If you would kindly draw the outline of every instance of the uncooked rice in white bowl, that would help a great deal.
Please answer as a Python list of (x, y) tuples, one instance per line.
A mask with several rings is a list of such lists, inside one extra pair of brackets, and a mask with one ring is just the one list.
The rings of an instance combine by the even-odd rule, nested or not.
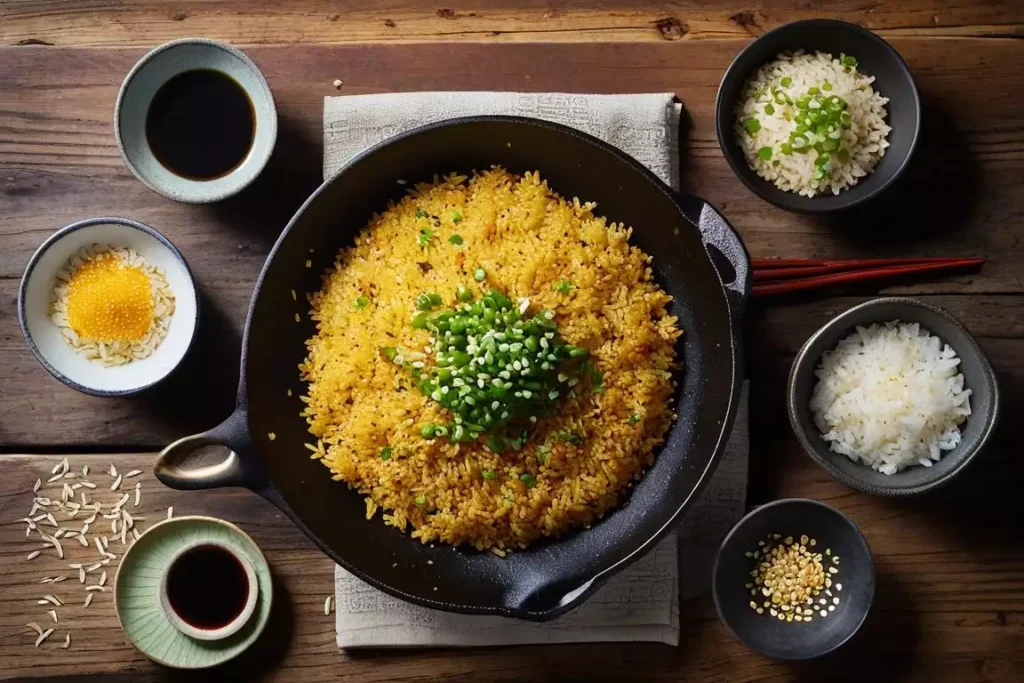
[[(874, 78), (859, 71), (854, 57), (843, 55), (837, 58), (821, 52), (811, 54), (798, 51), (780, 53), (776, 60), (761, 67), (745, 84), (735, 109), (737, 140), (749, 165), (758, 175), (781, 189), (809, 197), (828, 192), (834, 194), (853, 186), (876, 167), (889, 145), (887, 137), (891, 129), (885, 122), (887, 99), (873, 89)], [(837, 120), (814, 125), (808, 132), (802, 132), (797, 126), (806, 126), (807, 113), (819, 114), (835, 113)]]
[[(149, 357), (167, 336), (175, 308), (175, 297), (162, 269), (151, 264), (134, 249), (95, 244), (83, 247), (70, 258), (57, 274), (50, 305), (50, 319), (59, 328), (66, 343), (87, 359), (107, 367), (113, 367)], [(153, 319), (145, 335), (136, 340), (111, 340), (97, 341), (80, 337), (69, 324), (67, 307), (70, 281), (78, 270), (85, 264), (107, 254), (115, 258), (123, 265), (137, 268), (146, 275), (150, 283), (153, 300)]]
[(939, 460), (943, 451), (953, 450), (961, 440), (960, 426), (971, 413), (969, 398), (972, 392), (964, 387), (964, 376), (957, 371), (960, 360), (953, 349), (915, 323), (892, 322), (864, 327), (840, 341), (835, 350), (825, 352), (815, 373), (818, 380), (809, 403), (815, 423), (832, 450), (889, 476), (911, 465), (930, 466)]

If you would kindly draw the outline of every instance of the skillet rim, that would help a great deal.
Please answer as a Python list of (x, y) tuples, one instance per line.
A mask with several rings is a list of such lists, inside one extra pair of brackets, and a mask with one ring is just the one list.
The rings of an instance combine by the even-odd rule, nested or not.
[[(532, 621), (547, 621), (566, 613), (587, 599), (611, 577), (650, 552), (659, 541), (676, 526), (681, 516), (700, 494), (713, 474), (724, 452), (736, 416), (743, 364), (742, 317), (750, 293), (751, 279), (746, 277), (744, 291), (735, 293), (739, 300), (733, 301), (710, 252), (699, 225), (684, 209), (681, 200), (692, 196), (673, 189), (637, 160), (609, 143), (575, 128), (537, 118), (503, 115), (476, 115), (443, 119), (396, 134), (356, 154), (317, 187), (295, 212), (281, 232), (267, 256), (253, 287), (241, 342), (240, 375), (235, 413), (242, 411), (250, 452), (240, 457), (257, 459), (261, 469), (265, 470), (259, 448), (253, 443), (248, 418), (248, 392), (247, 369), (252, 318), (270, 267), (284, 241), (306, 211), (337, 178), (350, 171), (366, 158), (389, 145), (438, 129), (478, 123), (502, 123), (543, 128), (579, 139), (617, 158), (671, 201), (683, 219), (700, 233), (705, 255), (717, 277), (718, 292), (725, 305), (731, 343), (731, 392), (712, 453), (694, 486), (661, 527), (619, 560), (592, 574), (564, 596), (556, 607), (542, 611), (517, 608), (504, 604), (487, 607), (453, 603), (411, 594), (396, 588), (356, 568), (332, 549), (294, 512), (270, 477), (265, 475), (256, 492), (282, 510), (297, 527), (331, 559), (361, 580), (391, 595), (414, 604), (450, 612), (481, 615), (495, 615)], [(749, 262), (749, 253), (735, 229), (725, 221), (735, 235)], [(669, 431), (674, 430), (679, 423), (676, 417)], [(581, 528), (572, 533), (586, 532)]]

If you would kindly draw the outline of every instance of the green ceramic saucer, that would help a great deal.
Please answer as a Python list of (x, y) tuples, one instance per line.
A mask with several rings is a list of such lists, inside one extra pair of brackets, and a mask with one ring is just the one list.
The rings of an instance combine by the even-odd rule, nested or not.
[[(136, 648), (151, 659), (165, 666), (182, 669), (197, 669), (215, 666), (234, 658), (256, 641), (266, 625), (271, 609), (273, 587), (268, 563), (255, 542), (235, 525), (215, 518), (199, 516), (187, 516), (160, 522), (145, 532), (123, 557), (116, 577), (114, 602), (120, 624)], [(259, 584), (257, 606), (251, 618), (240, 631), (222, 640), (204, 641), (190, 638), (175, 628), (161, 610), (159, 593), (161, 576), (168, 562), (179, 549), (197, 540), (215, 540), (231, 546), (246, 556), (255, 570)]]

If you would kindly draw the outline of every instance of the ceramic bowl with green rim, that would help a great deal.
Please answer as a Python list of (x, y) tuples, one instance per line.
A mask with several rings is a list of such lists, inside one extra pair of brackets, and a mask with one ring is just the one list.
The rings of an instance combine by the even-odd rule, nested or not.
[[(130, 640), (140, 652), (159, 664), (178, 669), (200, 669), (219, 665), (241, 654), (259, 638), (269, 618), (273, 597), (272, 579), (268, 563), (256, 543), (238, 527), (225, 521), (206, 516), (188, 516), (163, 521), (148, 529), (123, 557), (116, 577), (114, 601), (119, 622)], [(189, 636), (190, 629), (181, 627), (180, 620), (169, 617), (165, 592), (167, 575), (172, 563), (180, 560), (182, 554), (204, 544), (228, 549), (251, 569), (256, 581), (256, 601), (250, 614), (238, 628), (226, 629), (227, 635), (214, 639)]]

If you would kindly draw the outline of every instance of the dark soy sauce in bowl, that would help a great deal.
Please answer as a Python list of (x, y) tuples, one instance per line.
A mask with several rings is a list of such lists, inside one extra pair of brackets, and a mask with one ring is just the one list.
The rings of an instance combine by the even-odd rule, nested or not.
[(227, 175), (243, 162), (253, 145), (256, 121), (253, 105), (243, 87), (229, 75), (213, 69), (194, 69), (175, 75), (160, 87), (149, 106), (146, 118), (146, 136), (149, 147), (159, 163), (176, 175), (195, 180), (210, 180)]
[(198, 545), (184, 553), (170, 566), (167, 578), (167, 596), (171, 607), (184, 622), (198, 629), (215, 630), (227, 626), (242, 614), (248, 598), (249, 584), (246, 571), (237, 557), (223, 548), (212, 544)]

